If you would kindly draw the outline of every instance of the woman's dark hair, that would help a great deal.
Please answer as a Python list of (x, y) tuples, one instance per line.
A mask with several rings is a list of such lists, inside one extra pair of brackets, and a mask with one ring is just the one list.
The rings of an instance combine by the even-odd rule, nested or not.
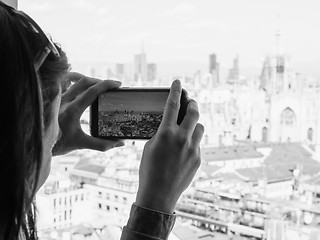
[(30, 47), (30, 43), (25, 39), (28, 33), (14, 15), (1, 6), (1, 0), (0, 1), (0, 109), (1, 113), (0, 122), (0, 187), (1, 191), (0, 204), (0, 239), (18, 239), (22, 234), (25, 239), (37, 239), (35, 224), (36, 218), (36, 212), (34, 200), (42, 159), (42, 141), (43, 133), (50, 124), (52, 117), (51, 104), (59, 92), (62, 84), (61, 80), (65, 79), (70, 67), (65, 53), (58, 47), (61, 57), (57, 59), (50, 59), (48, 56), (37, 73), (35, 69)]

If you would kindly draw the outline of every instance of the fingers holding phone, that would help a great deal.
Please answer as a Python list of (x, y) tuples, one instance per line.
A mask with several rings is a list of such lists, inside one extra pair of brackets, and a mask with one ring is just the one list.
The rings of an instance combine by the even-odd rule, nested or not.
[(204, 133), (204, 129), (205, 130), (203, 125), (199, 123), (197, 123), (194, 131), (192, 135), (192, 141), (194, 146), (199, 146)]
[(199, 145), (203, 135), (204, 129), (202, 125), (198, 123), (199, 115), (199, 111), (195, 100), (190, 100), (186, 113), (180, 125), (176, 122), (179, 115), (179, 100), (181, 96), (181, 85), (179, 81), (175, 81), (172, 85), (165, 109), (163, 119), (157, 133), (145, 146), (142, 158), (139, 175), (140, 180), (136, 203), (137, 205), (169, 213), (173, 213), (175, 205), (183, 191), (188, 187), (201, 163), (200, 156)]
[(200, 116), (198, 106), (196, 101), (191, 99), (189, 102), (186, 115), (183, 120), (181, 124), (181, 128), (187, 133), (189, 137), (192, 136), (193, 133), (195, 129)]
[(100, 80), (95, 78), (87, 77), (85, 75), (78, 73), (74, 72), (70, 72), (67, 77), (66, 82), (71, 83), (69, 84), (73, 83), (72, 85), (68, 87), (65, 91), (62, 91), (63, 95), (62, 96), (62, 101), (70, 101), (74, 100), (77, 96), (85, 91), (90, 87), (102, 81)]
[[(90, 127), (91, 135), (98, 138), (109, 139), (151, 139), (158, 130), (160, 124), (181, 123), (186, 112), (188, 100), (186, 91), (182, 89), (180, 84), (175, 84), (172, 91), (168, 88), (129, 88), (127, 87), (115, 89), (102, 93), (93, 103), (90, 108)], [(166, 117), (163, 119), (163, 114)]]
[(55, 145), (53, 149), (53, 155), (59, 155), (67, 153), (71, 151), (84, 148), (102, 151), (105, 151), (111, 148), (124, 145), (123, 141), (117, 140), (104, 140), (95, 138), (88, 135), (83, 132), (80, 123), (80, 118), (85, 110), (101, 93), (111, 89), (120, 87), (121, 83), (116, 81), (107, 80), (105, 81), (87, 77), (81, 74), (73, 73), (69, 78), (75, 82), (67, 91), (62, 94), (61, 103), (59, 114), (60, 137)]
[(171, 87), (166, 103), (165, 109), (163, 115), (162, 123), (161, 123), (160, 127), (161, 129), (161, 125), (168, 126), (173, 125), (171, 124), (176, 124), (178, 118), (180, 106), (180, 102), (182, 90), (181, 84), (179, 80), (175, 80), (177, 81), (174, 81)]

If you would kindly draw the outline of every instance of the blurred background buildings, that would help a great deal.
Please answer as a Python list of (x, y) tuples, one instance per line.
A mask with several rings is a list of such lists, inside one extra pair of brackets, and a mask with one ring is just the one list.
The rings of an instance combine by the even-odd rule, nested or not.
[[(177, 1), (144, 2), (143, 8), (133, 1), (127, 1), (125, 7), (116, 1), (108, 1), (107, 5), (102, 1), (57, 1), (26, 0), (20, 2), (21, 9), (25, 10), (58, 39), (67, 50), (74, 70), (96, 78), (121, 80), (124, 86), (168, 87), (174, 79), (180, 79), (189, 96), (197, 100), (201, 114), (200, 122), (205, 125), (205, 134), (201, 144), (202, 164), (193, 182), (181, 198), (176, 208), (177, 221), (169, 240), (218, 239), (314, 240), (319, 238), (320, 210), (320, 98), (319, 57), (318, 2), (310, 0), (302, 3), (298, 1), (225, 1), (212, 5), (212, 1), (202, 1), (199, 5)], [(126, 146), (103, 153), (81, 150), (53, 159), (51, 175), (37, 195), (39, 239), (87, 240), (120, 239), (121, 229), (126, 223), (138, 186), (138, 172), (144, 141), (127, 141)], [(89, 115), (87, 110), (81, 121), (84, 131), (88, 132)], [(281, 35), (279, 22), (283, 23), (283, 36)]]
[[(157, 66), (147, 62), (147, 54), (142, 50), (141, 54), (134, 55), (134, 71), (130, 73), (128, 65), (117, 63), (114, 69), (104, 72), (112, 78), (123, 80), (126, 86), (151, 86), (168, 85), (174, 78), (180, 78), (190, 97), (197, 99), (201, 113), (201, 121), (205, 126), (205, 135), (202, 144), (202, 164), (192, 184), (180, 199), (176, 209), (178, 221), (169, 239), (214, 239), (218, 236), (222, 239), (311, 239), (319, 234), (318, 227), (320, 223), (320, 185), (320, 130), (319, 99), (320, 83), (318, 78), (296, 73), (290, 64), (290, 58), (284, 54), (278, 53), (268, 56), (261, 67), (261, 75), (253, 80), (241, 75), (240, 57), (236, 56), (226, 79), (220, 78), (218, 57), (215, 53), (209, 54), (208, 73), (197, 72), (192, 76), (178, 76), (171, 79), (160, 79), (157, 74)], [(39, 215), (39, 228), (42, 239), (119, 239), (122, 228), (126, 223), (138, 186), (138, 170), (144, 141), (128, 141), (125, 147), (104, 153), (88, 151), (79, 151), (57, 158), (53, 161), (52, 174), (37, 196)], [(89, 113), (85, 112), (82, 122), (83, 130), (88, 131)], [(97, 70), (91, 68), (90, 73), (94, 77), (102, 77)]]

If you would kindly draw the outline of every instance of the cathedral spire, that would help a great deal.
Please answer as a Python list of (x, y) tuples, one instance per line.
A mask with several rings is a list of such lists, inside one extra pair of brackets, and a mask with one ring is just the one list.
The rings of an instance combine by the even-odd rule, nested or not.
[(280, 14), (278, 14), (276, 23), (275, 40), (275, 55), (283, 55), (284, 53), (282, 43), (282, 34), (281, 23), (281, 19)]

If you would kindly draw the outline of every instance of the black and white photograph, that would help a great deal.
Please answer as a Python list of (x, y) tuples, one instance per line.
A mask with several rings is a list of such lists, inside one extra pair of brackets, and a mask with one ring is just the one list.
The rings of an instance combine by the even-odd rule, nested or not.
[(289, 240), (320, 240), (320, 0), (117, 0), (0, 0), (0, 157), (0, 240)]

